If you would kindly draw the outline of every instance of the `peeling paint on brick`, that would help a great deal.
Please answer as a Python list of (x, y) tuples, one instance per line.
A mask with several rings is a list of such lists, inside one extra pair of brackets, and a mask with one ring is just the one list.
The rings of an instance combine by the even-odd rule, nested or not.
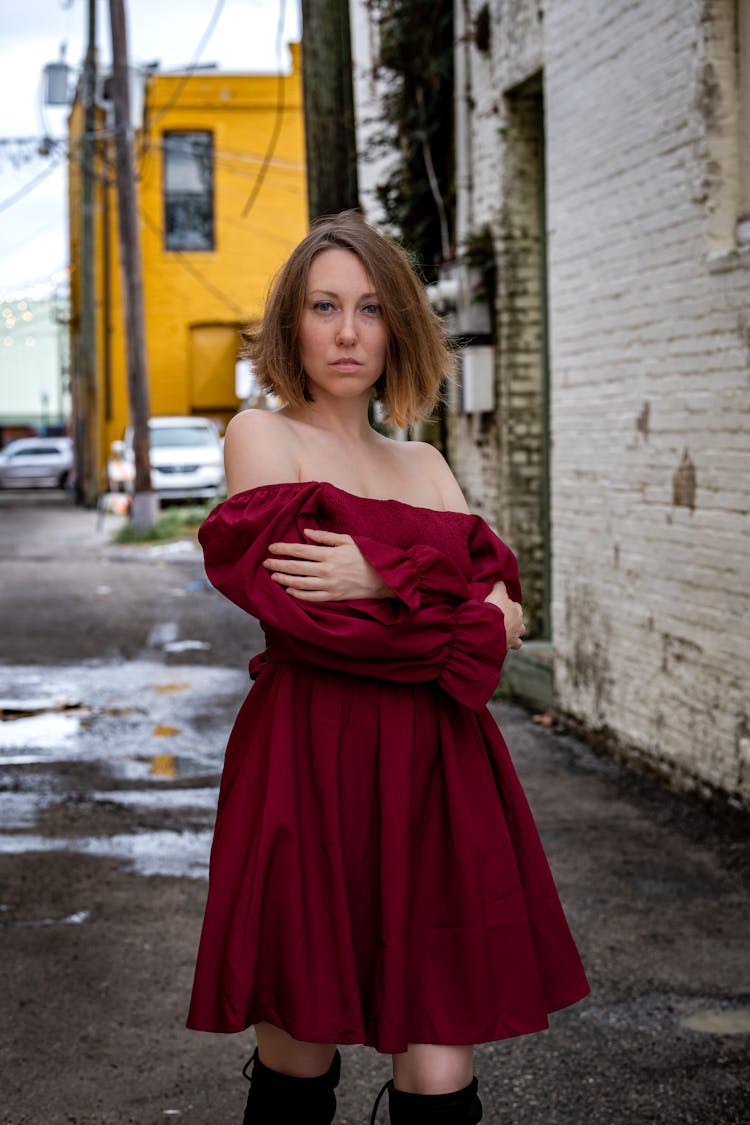
[(650, 412), (651, 406), (649, 401), (643, 403), (641, 410), (637, 416), (635, 426), (637, 431), (641, 433), (644, 438), (648, 440), (650, 429)]
[(565, 660), (567, 678), (575, 691), (590, 699), (597, 725), (605, 721), (607, 704), (610, 698), (613, 675), (609, 654), (611, 635), (611, 625), (606, 614), (602, 612), (591, 587), (583, 583), (576, 583), (569, 588), (566, 596), (565, 611), (566, 626), (573, 641), (571, 649)]
[(716, 69), (712, 62), (705, 62), (700, 72), (700, 81), (697, 92), (696, 105), (702, 117), (707, 131), (716, 131), (720, 128), (722, 103), (721, 86), (718, 79)]
[(697, 483), (695, 466), (687, 449), (685, 449), (680, 463), (673, 475), (673, 506), (678, 507), (686, 507), (693, 511), (695, 507)]

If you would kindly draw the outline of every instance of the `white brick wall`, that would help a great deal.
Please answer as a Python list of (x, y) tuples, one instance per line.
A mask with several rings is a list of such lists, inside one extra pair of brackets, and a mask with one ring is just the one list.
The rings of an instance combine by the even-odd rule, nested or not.
[[(722, 19), (702, 21), (699, 3), (616, 3), (608, 6), (606, 21), (591, 4), (583, 21), (577, 0), (550, 6), (545, 31), (549, 203), (553, 453), (554, 628), (558, 695), (562, 706), (595, 727), (605, 727), (628, 747), (674, 773), (679, 782), (694, 780), (750, 798), (750, 776), (742, 776), (738, 745), (750, 722), (750, 449), (748, 348), (742, 337), (750, 274), (747, 261), (721, 273), (710, 265), (711, 252), (725, 249), (732, 224), (725, 218), (736, 200), (733, 128), (729, 4), (710, 5)], [(695, 468), (695, 507), (673, 506), (673, 478), (686, 450)], [(721, 113), (705, 113), (706, 65), (721, 90)]]
[[(607, 729), (627, 752), (644, 757), (683, 784), (705, 784), (750, 800), (750, 762), (741, 759), (750, 731), (750, 256), (732, 245), (738, 200), (737, 95), (731, 0), (556, 0), (546, 5), (542, 21), (535, 0), (494, 0), (491, 59), (473, 53), (473, 222), (491, 221), (500, 246), (510, 182), (503, 129), (508, 108), (503, 95), (543, 64), (546, 114), (551, 369), (553, 618), (557, 690), (561, 707), (596, 729)], [(470, 420), (452, 423), (450, 455), (473, 504), (507, 528), (515, 499), (506, 493), (502, 417), (486, 427), (479, 445)], [(674, 504), (674, 477), (686, 453), (695, 471), (694, 508)]]

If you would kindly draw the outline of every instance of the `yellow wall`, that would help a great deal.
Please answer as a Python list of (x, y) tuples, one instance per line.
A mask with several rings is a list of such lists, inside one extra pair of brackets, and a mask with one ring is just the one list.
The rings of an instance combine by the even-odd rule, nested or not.
[[(307, 229), (302, 96), (299, 44), (291, 47), (294, 69), (288, 76), (208, 73), (151, 76), (147, 83), (143, 132), (137, 137), (146, 337), (152, 415), (202, 413), (227, 421), (239, 404), (234, 396), (233, 371), (240, 326), (259, 317), (271, 277)], [(98, 406), (102, 465), (111, 441), (121, 437), (128, 422), (127, 379), (117, 240), (116, 191), (99, 184), (97, 191)], [(164, 131), (210, 131), (214, 139), (214, 251), (166, 251), (163, 238), (164, 221), (162, 139)], [(78, 224), (75, 215), (80, 197), (79, 178), (74, 168), (71, 177), (71, 257), (74, 319), (79, 258)], [(242, 210), (255, 188), (276, 129), (278, 133), (262, 184), (248, 215), (242, 219)], [(70, 121), (72, 153), (83, 118), (75, 106)], [(107, 412), (106, 376), (109, 355), (110, 408)], [(111, 252), (109, 270), (105, 264), (107, 228)], [(106, 157), (113, 181), (113, 152)]]

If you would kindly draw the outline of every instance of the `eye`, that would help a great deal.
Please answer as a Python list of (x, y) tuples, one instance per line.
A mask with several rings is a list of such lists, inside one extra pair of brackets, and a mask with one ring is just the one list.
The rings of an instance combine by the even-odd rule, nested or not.
[(333, 305), (331, 301), (327, 300), (318, 300), (313, 303), (313, 310), (324, 313), (332, 311)]
[(363, 310), (367, 315), (374, 316), (380, 316), (382, 311), (381, 306), (376, 303), (369, 303), (363, 306)]

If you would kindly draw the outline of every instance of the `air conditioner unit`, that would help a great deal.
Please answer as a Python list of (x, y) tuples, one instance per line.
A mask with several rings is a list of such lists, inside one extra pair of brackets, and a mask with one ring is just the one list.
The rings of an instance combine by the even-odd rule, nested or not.
[(489, 344), (468, 344), (460, 353), (461, 408), (463, 413), (471, 414), (492, 412), (495, 408), (495, 361), (495, 348)]

